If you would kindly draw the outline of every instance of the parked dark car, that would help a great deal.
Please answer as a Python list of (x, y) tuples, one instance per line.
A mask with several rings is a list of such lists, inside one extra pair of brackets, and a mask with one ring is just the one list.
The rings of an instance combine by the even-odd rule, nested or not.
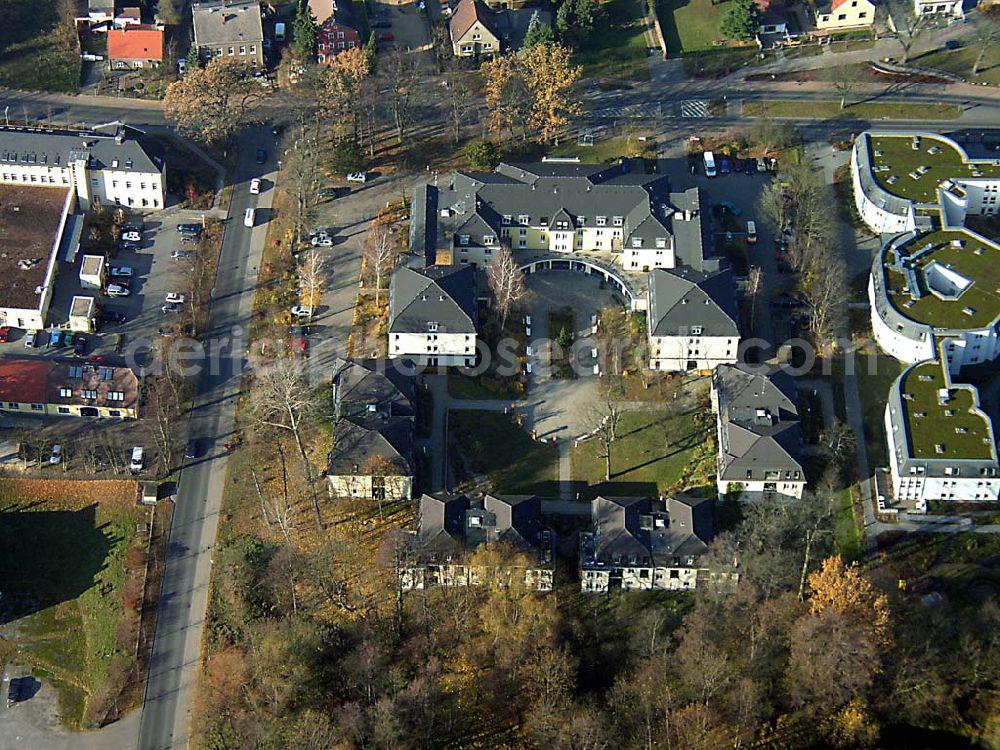
[(202, 230), (202, 226), (194, 223), (183, 223), (177, 225), (177, 231), (182, 234), (187, 235), (192, 235), (196, 236), (201, 234)]
[(256, 153), (256, 160), (258, 164), (264, 164), (267, 159), (267, 151), (264, 149), (258, 149)]
[(719, 170), (720, 174), (729, 174), (732, 172), (730, 158), (723, 156), (720, 161)]
[(77, 332), (73, 338), (73, 347), (74, 353), (78, 356), (83, 356), (86, 351), (88, 343), (88, 338), (86, 334)]
[(957, 40), (949, 40), (945, 42), (945, 48), (950, 51), (956, 50), (961, 47), (961, 43)]
[(74, 346), (74, 332), (66, 330), (62, 332), (61, 346)]
[(375, 29), (386, 28), (390, 28), (392, 24), (390, 19), (383, 17), (375, 17), (369, 20), (369, 26)]
[(755, 159), (749, 158), (745, 160), (744, 167), (744, 172), (747, 176), (756, 174), (757, 170), (757, 165)]
[(102, 320), (109, 323), (118, 324), (126, 322), (126, 317), (124, 313), (113, 311), (103, 311), (101, 315)]
[(185, 452), (185, 458), (190, 459), (197, 458), (200, 454), (200, 442), (198, 438), (192, 438), (188, 440)]

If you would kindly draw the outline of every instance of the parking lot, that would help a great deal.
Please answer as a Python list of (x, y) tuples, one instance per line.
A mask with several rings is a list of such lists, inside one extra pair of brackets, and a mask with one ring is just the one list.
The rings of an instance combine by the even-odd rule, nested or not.
[(392, 40), (379, 43), (382, 49), (390, 49), (396, 47), (406, 51), (421, 50), (427, 48), (430, 43), (427, 18), (425, 12), (419, 9), (416, 2), (393, 2), (385, 0), (374, 3), (376, 15), (386, 18), (392, 24), (387, 28), (372, 28), (378, 34), (390, 34)]

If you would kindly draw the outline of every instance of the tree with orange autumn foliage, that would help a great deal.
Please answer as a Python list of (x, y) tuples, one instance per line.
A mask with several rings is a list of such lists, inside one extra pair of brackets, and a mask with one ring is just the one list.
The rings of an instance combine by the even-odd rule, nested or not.
[(845, 615), (855, 622), (865, 623), (882, 647), (891, 643), (890, 616), (887, 596), (876, 589), (870, 580), (863, 575), (856, 564), (845, 566), (840, 555), (834, 555), (823, 562), (821, 569), (810, 574), (808, 579), (811, 592), (809, 600), (810, 614), (817, 615), (829, 609)]

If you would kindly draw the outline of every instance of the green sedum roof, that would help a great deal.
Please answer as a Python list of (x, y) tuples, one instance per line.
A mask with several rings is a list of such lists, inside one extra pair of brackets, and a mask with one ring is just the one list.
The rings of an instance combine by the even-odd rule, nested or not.
[[(993, 443), (989, 420), (981, 413), (973, 411), (976, 402), (973, 389), (968, 386), (950, 387), (948, 402), (940, 403), (939, 390), (947, 387), (941, 363), (934, 360), (914, 367), (904, 377), (900, 387), (912, 457), (923, 459), (989, 459), (993, 457)], [(944, 447), (943, 453), (937, 450), (938, 444)]]
[[(977, 171), (981, 177), (1000, 177), (1000, 168), (983, 162), (966, 162), (964, 155), (949, 142), (921, 134), (919, 149), (913, 149), (913, 136), (884, 135), (871, 137), (873, 175), (879, 185), (888, 192), (919, 203), (937, 204), (937, 189), (944, 180), (959, 178), (974, 178)], [(924, 167), (930, 168), (916, 179), (909, 175)], [(931, 150), (939, 151), (932, 155)]]
[[(912, 300), (910, 294), (904, 291), (906, 284), (903, 274), (891, 267), (895, 260), (893, 252), (886, 253), (887, 288), (893, 305), (904, 315), (917, 322), (931, 325), (940, 329), (969, 330), (987, 327), (1000, 316), (1000, 248), (981, 241), (969, 233), (957, 231), (938, 231), (919, 236), (903, 247), (913, 256), (930, 244), (934, 246), (934, 250), (920, 257), (914, 267), (921, 271), (931, 262), (950, 267), (974, 282), (957, 300), (942, 299), (927, 292), (918, 300)], [(965, 245), (960, 248), (951, 246), (952, 240), (961, 240)]]

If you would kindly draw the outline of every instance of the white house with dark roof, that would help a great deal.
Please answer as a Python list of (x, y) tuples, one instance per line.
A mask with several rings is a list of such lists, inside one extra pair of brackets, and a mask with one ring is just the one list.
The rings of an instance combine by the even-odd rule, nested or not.
[(763, 371), (756, 365), (718, 366), (713, 377), (711, 396), (713, 410), (717, 414), (718, 450), (717, 488), (720, 496), (737, 494), (741, 500), (778, 496), (800, 499), (807, 483), (802, 463), (803, 444), (797, 405), (797, 392), (793, 379), (783, 370)]
[(334, 415), (332, 443), (326, 473), (329, 492), (332, 497), (370, 499), (378, 502), (412, 500), (414, 419), (414, 387), (412, 378), (385, 360), (339, 360), (335, 361), (332, 379), (332, 394)]
[(532, 590), (551, 591), (553, 587), (555, 542), (555, 533), (544, 524), (539, 497), (529, 495), (503, 495), (487, 494), (475, 498), (464, 494), (425, 494), (420, 498), (418, 529), (406, 551), (406, 561), (400, 573), (401, 586), (404, 591), (425, 589), (434, 586), (465, 586), (480, 585), (488, 575), (496, 575), (499, 571), (488, 571), (479, 566), (469, 564), (470, 555), (482, 545), (501, 544), (526, 556), (528, 562), (522, 567), (502, 571), (504, 575), (523, 577), (524, 586)]
[(11, 127), (0, 127), (0, 183), (24, 186), (72, 186), (80, 208), (86, 210), (96, 203), (106, 206), (122, 205), (138, 209), (156, 210), (164, 208), (166, 196), (166, 165), (158, 149), (137, 129), (116, 122), (108, 125), (87, 130)]
[(403, 266), (395, 270), (390, 281), (389, 297), (388, 352), (391, 359), (407, 359), (419, 365), (432, 366), (475, 366), (477, 354), (476, 344), (478, 325), (476, 279), (475, 270), (470, 266), (429, 266), (422, 268)]
[(656, 269), (649, 274), (647, 321), (650, 369), (665, 371), (711, 370), (718, 365), (737, 362), (739, 339), (738, 315), (732, 274), (728, 269), (707, 275), (683, 268), (678, 270)]
[(226, 57), (248, 61), (259, 68), (264, 65), (262, 9), (259, 0), (206, 0), (191, 4), (195, 45), (202, 56), (208, 59), (215, 57)]
[(696, 588), (700, 573), (709, 572), (699, 563), (714, 535), (712, 500), (678, 493), (663, 500), (640, 497), (595, 497), (591, 504), (592, 528), (581, 535), (579, 566), (582, 591), (586, 593), (603, 593), (619, 590), (688, 590)]

